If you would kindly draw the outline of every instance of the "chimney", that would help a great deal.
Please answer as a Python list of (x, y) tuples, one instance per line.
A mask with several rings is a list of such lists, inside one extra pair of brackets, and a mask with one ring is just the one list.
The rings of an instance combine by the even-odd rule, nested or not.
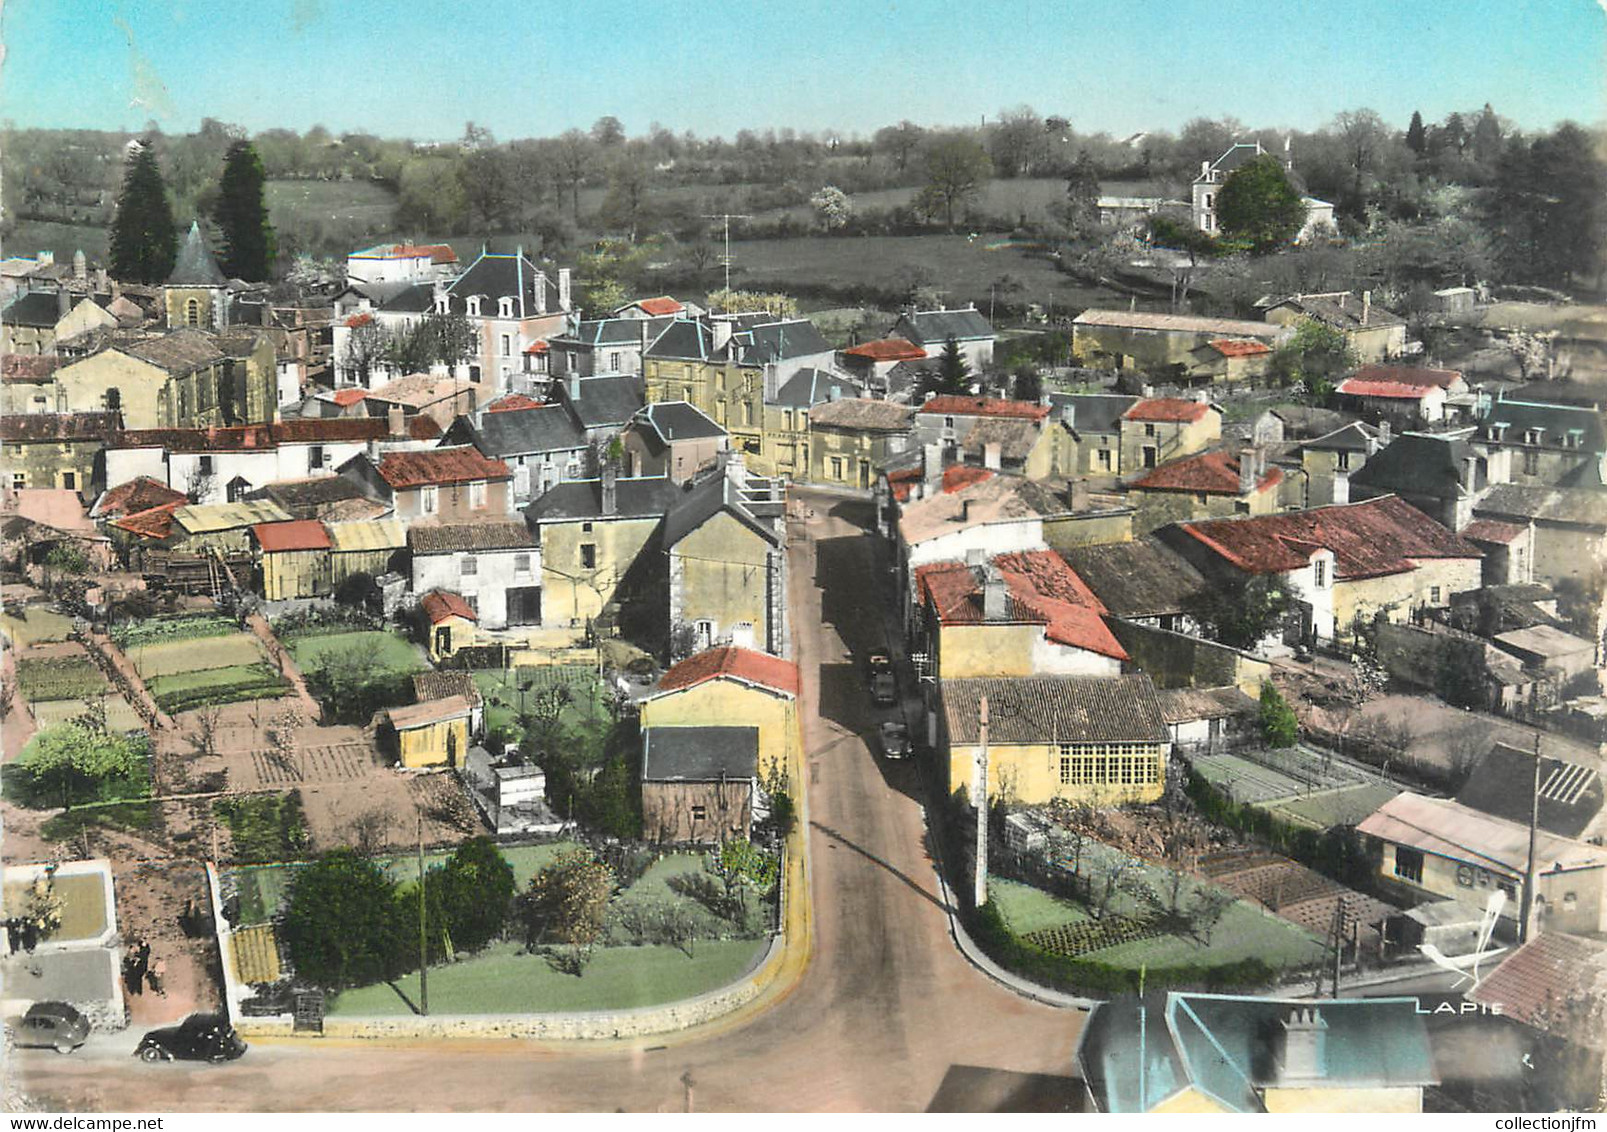
[(1192, 395), (1192, 399), (1195, 403), (1202, 404), (1210, 404), (1210, 391), (1205, 388), (1201, 388), (1194, 391)]
[(923, 475), (924, 495), (928, 497), (935, 496), (940, 490), (943, 470), (942, 447), (938, 444), (926, 444), (923, 448)]
[(1002, 575), (995, 564), (989, 563), (982, 569), (983, 599), (983, 616), (985, 621), (1002, 621), (1008, 618), (1007, 586)]
[(388, 432), (391, 439), (406, 439), (408, 435), (406, 425), (404, 409), (399, 405), (393, 405), (387, 410)]
[(74, 252), (72, 267), (73, 275), (76, 280), (83, 281), (88, 279), (87, 260), (83, 251), (80, 249)]
[(557, 278), (557, 285), (559, 306), (562, 311), (568, 312), (572, 309), (571, 288), (571, 269), (566, 267), (558, 269)]
[(1284, 1041), (1282, 1065), (1282, 1080), (1314, 1080), (1326, 1077), (1326, 1034), (1328, 1026), (1317, 1007), (1297, 1008), (1281, 1023)]
[(1257, 454), (1254, 448), (1245, 448), (1240, 450), (1239, 457), (1239, 494), (1248, 496), (1253, 490), (1258, 480), (1257, 471)]
[(1201, 175), (1203, 176), (1208, 174), (1210, 170), (1210, 164), (1209, 160), (1202, 159), (1201, 164)]
[(985, 550), (980, 548), (968, 548), (965, 553), (965, 560), (967, 567), (974, 570), (983, 567), (987, 561), (987, 555)]
[(605, 456), (600, 473), (601, 487), (601, 508), (603, 516), (614, 515), (617, 510), (617, 468), (614, 459)]
[(1390, 422), (1387, 418), (1380, 421), (1377, 430), (1377, 435), (1379, 448), (1386, 447), (1391, 443), (1392, 437), (1392, 427)]
[(577, 372), (570, 375), (568, 383), (568, 395), (572, 405), (579, 401), (581, 397), (581, 379)]
[[(650, 345), (649, 338), (649, 330), (650, 320), (644, 318), (639, 320), (640, 351), (644, 359)], [(641, 370), (644, 366), (644, 362), (639, 362), (638, 369)]]
[(985, 469), (1001, 470), (1002, 446), (997, 442), (988, 442), (983, 445), (983, 460)]
[(1364, 327), (1368, 325), (1370, 316), (1371, 296), (1371, 290), (1366, 290), (1363, 294), (1363, 311), (1361, 321), (1361, 325)]
[(95, 274), (96, 291), (100, 293), (108, 293), (109, 290), (115, 298), (118, 292), (112, 289), (107, 269), (103, 267), (97, 267)]
[(1336, 469), (1333, 476), (1332, 499), (1332, 504), (1344, 504), (1350, 502), (1348, 482), (1350, 471)]
[(1071, 481), (1069, 493), (1069, 503), (1072, 513), (1081, 513), (1089, 509), (1090, 503), (1089, 488), (1086, 479), (1078, 478)]
[(729, 319), (718, 319), (711, 322), (712, 346), (714, 351), (724, 350), (730, 342), (733, 334), (734, 326)]
[(1073, 399), (1068, 398), (1065, 402), (1062, 411), (1062, 420), (1067, 428), (1075, 430), (1076, 424), (1076, 405)]
[(963, 526), (969, 525), (969, 513), (971, 505), (971, 501), (969, 498), (960, 500), (961, 504), (958, 520)]
[(547, 311), (547, 280), (545, 272), (539, 271), (535, 274), (533, 290), (534, 292), (535, 310), (536, 315), (545, 315)]
[(1155, 398), (1155, 390), (1153, 385), (1144, 383), (1141, 387), (1141, 399), (1148, 400)]
[(1463, 486), (1468, 492), (1476, 491), (1477, 458), (1475, 455), (1470, 454), (1463, 457), (1463, 469), (1462, 480)]

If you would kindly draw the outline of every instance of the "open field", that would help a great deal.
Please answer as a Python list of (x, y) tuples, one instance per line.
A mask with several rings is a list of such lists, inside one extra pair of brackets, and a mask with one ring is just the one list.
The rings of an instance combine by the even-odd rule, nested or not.
[[(83, 714), (89, 708), (89, 701), (82, 699), (64, 699), (31, 703), (30, 709), (38, 727), (43, 728), (67, 722)], [(142, 719), (119, 693), (111, 692), (105, 697), (107, 727), (114, 731), (129, 731), (142, 729), (144, 724)]]
[(561, 720), (565, 726), (574, 726), (594, 719), (603, 720), (608, 718), (606, 701), (597, 686), (595, 670), (584, 666), (563, 665), (559, 666), (475, 670), (473, 679), (485, 703), (487, 732), (516, 726), (520, 707), (539, 691), (555, 684), (567, 685), (573, 698), (563, 709)]
[(378, 225), (382, 231), (392, 226), (396, 204), (396, 195), (383, 185), (368, 181), (269, 180), (265, 186), (265, 198), (271, 222), (279, 230), (300, 230), (313, 221), (355, 221), (364, 225)]
[(428, 670), (429, 665), (419, 647), (398, 634), (380, 630), (360, 630), (351, 632), (319, 633), (300, 635), (290, 634), (281, 638), (298, 666), (304, 673), (317, 665), (321, 657), (332, 651), (359, 647), (373, 654), (377, 666), (386, 671), (404, 675)]
[(118, 646), (128, 652), (161, 644), (230, 635), (240, 631), (237, 625), (231, 618), (211, 613), (191, 613), (121, 622), (111, 627), (110, 636)]
[(32, 220), (17, 220), (13, 233), (6, 240), (7, 254), (30, 256), (41, 250), (55, 251), (58, 263), (69, 261), (75, 251), (81, 249), (92, 260), (106, 260), (109, 248), (109, 230), (104, 227)]
[(133, 646), (125, 651), (143, 680), (149, 682), (154, 678), (199, 671), (252, 665), (266, 660), (266, 653), (259, 639), (249, 634), (233, 632), (227, 635)]
[(160, 709), (170, 715), (208, 705), (218, 705), (255, 699), (279, 698), (289, 690), (290, 685), (278, 672), (264, 663), (251, 664), (185, 672), (155, 678), (147, 682), (147, 687)]
[(1276, 803), (1266, 807), (1273, 815), (1318, 829), (1327, 829), (1341, 825), (1354, 826), (1401, 792), (1397, 788), (1383, 784), (1366, 784), (1311, 795), (1298, 799)]
[[(429, 969), (431, 1009), (444, 1013), (522, 1013), (628, 1009), (675, 1001), (722, 987), (738, 979), (757, 959), (768, 945), (765, 939), (697, 942), (691, 956), (669, 946), (615, 947), (596, 949), (581, 978), (558, 972), (540, 955), (522, 954), (518, 944), (498, 943), (472, 959)], [(397, 979), (395, 991), (386, 983), (343, 992), (332, 1001), (328, 1012), (336, 1017), (412, 1014), (409, 1002), (418, 1002), (417, 973)]]
[(71, 619), (40, 604), (14, 607), (0, 614), (0, 629), (19, 649), (46, 642), (64, 641), (68, 639), (72, 625)]

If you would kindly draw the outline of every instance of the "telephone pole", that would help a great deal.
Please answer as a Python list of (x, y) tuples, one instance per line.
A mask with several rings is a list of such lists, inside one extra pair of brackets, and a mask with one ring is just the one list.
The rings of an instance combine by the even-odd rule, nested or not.
[(428, 1016), (427, 967), (427, 906), (425, 892), (425, 869), (422, 812), (417, 813), (417, 848), (420, 968), (420, 1011), (423, 1016)]
[(977, 800), (974, 890), (974, 907), (979, 909), (987, 902), (988, 842), (988, 781), (989, 777), (988, 748), (989, 709), (987, 696), (983, 696), (980, 701), (979, 712), (979, 733), (977, 762), (979, 782), (979, 795)]
[(1536, 873), (1536, 858), (1541, 759), (1540, 748), (1540, 738), (1537, 732), (1534, 742), (1534, 756), (1528, 843), (1525, 877), (1522, 895), (1518, 939), (1520, 945), (1528, 940), (1535, 899)]
[(750, 214), (705, 214), (703, 218), (723, 221), (723, 241), (724, 249), (719, 261), (724, 269), (724, 288), (728, 293), (731, 288), (731, 268), (733, 260), (730, 244), (730, 221), (734, 219), (745, 219), (752, 218)]

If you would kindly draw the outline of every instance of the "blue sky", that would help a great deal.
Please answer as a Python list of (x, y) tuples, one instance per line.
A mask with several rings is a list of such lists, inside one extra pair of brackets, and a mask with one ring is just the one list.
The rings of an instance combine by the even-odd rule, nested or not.
[(1252, 126), (1316, 127), (1343, 109), (1369, 106), (1402, 125), (1414, 108), (1431, 121), (1487, 102), (1525, 128), (1542, 128), (1561, 120), (1607, 122), (1607, 17), (1596, 0), (975, 0), (752, 0), (740, 6), (689, 0), (528, 0), (476, 4), (447, 0), (5, 0), (0, 21), (6, 56), (0, 75), (0, 116), (19, 125), (139, 129), (148, 118), (181, 133), (207, 115), (248, 127), (363, 129), (390, 136), (456, 138), (467, 119), (488, 126), (501, 138), (551, 134), (614, 113), (634, 135), (655, 122), (705, 135), (769, 126), (865, 133), (903, 117), (927, 125), (973, 122), (1020, 103), (1069, 117), (1079, 132), (1177, 129), (1190, 117), (1234, 115)]

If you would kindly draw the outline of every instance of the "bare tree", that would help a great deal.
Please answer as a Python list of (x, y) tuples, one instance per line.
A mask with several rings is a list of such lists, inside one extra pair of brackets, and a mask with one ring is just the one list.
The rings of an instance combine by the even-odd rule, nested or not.
[(193, 724), (187, 738), (198, 754), (205, 756), (218, 754), (217, 742), (222, 720), (223, 710), (221, 706), (213, 704), (204, 706), (193, 713)]

